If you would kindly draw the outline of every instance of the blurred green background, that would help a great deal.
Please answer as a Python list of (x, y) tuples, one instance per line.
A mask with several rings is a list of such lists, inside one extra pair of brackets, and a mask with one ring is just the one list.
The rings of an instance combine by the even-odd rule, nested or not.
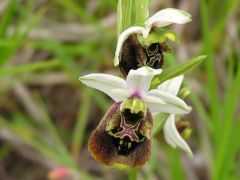
[[(129, 179), (134, 178), (129, 171), (122, 171), (106, 168), (94, 161), (87, 150), (87, 143), (89, 136), (112, 103), (111, 99), (99, 92), (86, 87), (79, 82), (79, 76), (94, 72), (101, 72), (115, 74), (119, 73), (118, 69), (113, 67), (113, 61), (117, 37), (116, 18), (117, 0), (0, 0), (0, 179), (6, 180), (19, 179), (46, 179), (53, 174), (57, 174), (57, 167), (63, 167), (69, 170), (68, 174), (65, 179)], [(165, 64), (179, 63), (205, 53), (208, 57), (201, 66), (186, 75), (185, 86), (191, 87), (191, 95), (185, 99), (193, 108), (192, 112), (182, 118), (191, 121), (193, 133), (188, 142), (194, 153), (194, 159), (189, 159), (183, 152), (171, 148), (158, 138), (153, 140), (152, 156), (148, 163), (138, 170), (137, 179), (190, 180), (206, 180), (210, 179), (219, 180), (240, 179), (240, 105), (239, 101), (240, 85), (240, 5), (239, 0), (178, 0), (151, 0), (149, 5), (150, 15), (164, 8), (171, 7), (184, 10), (193, 15), (193, 21), (185, 25), (174, 25), (169, 27), (179, 35), (181, 40), (181, 44), (169, 44), (172, 48), (172, 54), (165, 54)]]

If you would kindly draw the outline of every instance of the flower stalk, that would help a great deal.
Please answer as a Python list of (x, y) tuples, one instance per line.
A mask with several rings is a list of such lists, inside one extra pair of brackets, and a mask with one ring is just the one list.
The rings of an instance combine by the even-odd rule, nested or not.
[(138, 24), (144, 24), (145, 19), (146, 20), (148, 13), (148, 8), (149, 0), (118, 0), (117, 15), (117, 20), (118, 36), (126, 29), (130, 27), (131, 26)]

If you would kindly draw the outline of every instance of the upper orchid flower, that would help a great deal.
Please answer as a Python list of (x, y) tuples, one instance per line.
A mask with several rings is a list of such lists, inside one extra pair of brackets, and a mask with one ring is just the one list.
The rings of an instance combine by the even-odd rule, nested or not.
[(168, 39), (175, 41), (176, 37), (174, 33), (170, 31), (160, 28), (174, 23), (179, 24), (184, 24), (191, 21), (191, 15), (184, 11), (176, 9), (171, 8), (167, 8), (159, 11), (151, 17), (147, 19), (145, 23), (145, 27), (139, 26), (133, 26), (127, 29), (119, 36), (117, 45), (115, 53), (114, 64), (115, 66), (119, 65), (121, 72), (126, 76), (131, 69), (136, 69), (142, 66), (149, 66), (153, 68), (158, 69), (162, 67), (164, 59), (163, 56), (163, 52), (170, 52), (170, 49), (165, 42), (167, 38)]
[(163, 112), (173, 114), (183, 114), (187, 113), (192, 109), (186, 105), (184, 101), (172, 94), (155, 89), (149, 90), (151, 82), (153, 77), (161, 73), (161, 69), (156, 70), (149, 67), (142, 67), (136, 70), (131, 70), (128, 74), (126, 80), (116, 76), (105, 74), (91, 74), (81, 77), (80, 81), (85, 84), (101, 91), (105, 93), (112, 98), (115, 102), (100, 122), (98, 126), (91, 136), (88, 144), (89, 150), (95, 159), (107, 166), (112, 166), (116, 164), (124, 164), (133, 167), (143, 165), (148, 159), (150, 155), (152, 120), (152, 113), (158, 113)]
[[(175, 124), (175, 114), (173, 113), (171, 113), (165, 122), (163, 129), (166, 142), (174, 148), (178, 147), (177, 146), (186, 152), (187, 152), (188, 156), (191, 157), (193, 156), (191, 149), (181, 136), (178, 131)], [(175, 96), (178, 94), (179, 90), (183, 80), (184, 75), (182, 75), (175, 78), (166, 81), (158, 87), (158, 90), (161, 91), (169, 93)]]

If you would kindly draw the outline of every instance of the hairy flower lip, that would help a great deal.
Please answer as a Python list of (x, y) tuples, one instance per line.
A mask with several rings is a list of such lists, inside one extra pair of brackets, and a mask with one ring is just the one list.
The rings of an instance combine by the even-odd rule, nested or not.
[(133, 26), (127, 29), (121, 33), (118, 39), (118, 41), (115, 53), (114, 61), (114, 65), (117, 66), (119, 63), (119, 57), (122, 46), (126, 39), (132, 34), (142, 34), (143, 36), (143, 38), (147, 38), (152, 28), (160, 28), (174, 23), (179, 24), (183, 24), (187, 23), (191, 21), (191, 15), (188, 13), (184, 11), (172, 8), (165, 8), (167, 9), (163, 9), (154, 14), (153, 16), (148, 18), (145, 23), (145, 27), (139, 26)]
[[(152, 115), (148, 109), (147, 114), (141, 121), (137, 121), (137, 127), (132, 126), (128, 124), (128, 125), (124, 124), (120, 125), (120, 120), (122, 123), (122, 116), (120, 110), (120, 106), (121, 102), (113, 104), (105, 115), (102, 119), (97, 127), (90, 136), (88, 144), (88, 148), (90, 152), (94, 159), (105, 166), (112, 167), (116, 164), (123, 164), (130, 167), (136, 167), (141, 166), (146, 163), (150, 156), (151, 152), (151, 143), (150, 134), (152, 126)], [(124, 126), (128, 132), (128, 128), (133, 128), (133, 130), (138, 132), (138, 133), (142, 133), (140, 137), (144, 139), (135, 140), (137, 139), (130, 140), (132, 139), (128, 139), (128, 135), (118, 133), (117, 134), (114, 128), (122, 127)], [(128, 134), (133, 134), (132, 129)], [(111, 132), (112, 129), (115, 132)], [(137, 135), (139, 138), (139, 134)], [(119, 137), (123, 137), (122, 139)]]

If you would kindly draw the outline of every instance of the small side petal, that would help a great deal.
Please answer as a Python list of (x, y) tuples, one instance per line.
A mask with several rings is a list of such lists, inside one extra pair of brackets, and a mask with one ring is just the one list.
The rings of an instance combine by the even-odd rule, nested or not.
[(164, 136), (167, 143), (174, 148), (179, 147), (186, 152), (191, 159), (193, 156), (193, 154), (189, 146), (188, 145), (180, 135), (177, 130), (175, 124), (175, 118), (173, 114), (171, 114), (166, 121), (164, 125)]
[(181, 75), (179, 76), (166, 81), (160, 85), (159, 85), (158, 89), (162, 91), (170, 93), (174, 95), (177, 95), (179, 91), (181, 85), (184, 77), (185, 76)]
[(129, 74), (128, 75), (126, 81), (126, 88), (129, 90), (141, 90), (147, 92), (149, 88), (153, 77), (156, 75), (160, 74), (163, 71), (160, 69), (153, 69), (149, 67), (145, 66), (140, 68), (139, 68), (136, 70), (130, 70)]
[(121, 33), (118, 39), (117, 45), (115, 53), (114, 64), (116, 67), (119, 63), (119, 57), (123, 44), (128, 37), (132, 34), (140, 33), (142, 34), (144, 30), (144, 27), (138, 26), (134, 26), (132, 27), (131, 27), (127, 29)]
[(146, 25), (146, 29), (144, 33), (143, 34), (145, 38), (147, 37), (153, 26), (154, 27), (163, 27), (169, 25), (173, 23), (180, 24), (184, 24), (190, 21), (191, 21), (191, 15), (188, 13), (184, 11), (176, 9), (171, 8), (167, 8), (159, 11), (147, 20), (145, 24)]
[(122, 97), (117, 95), (111, 91), (114, 89), (124, 89), (126, 88), (126, 84), (125, 80), (116, 76), (112, 75), (97, 73), (93, 74), (91, 74), (80, 77), (79, 80), (86, 85), (101, 91), (103, 92), (112, 98), (115, 102), (121, 101), (125, 98)]
[(150, 103), (145, 102), (152, 113), (159, 112), (159, 113), (162, 112), (174, 114), (185, 114), (190, 112), (191, 111), (191, 107), (187, 106), (187, 104), (181, 99), (169, 93), (161, 91), (155, 89), (148, 92), (148, 95), (153, 96), (162, 100), (165, 101), (165, 104), (161, 105), (162, 104), (152, 102)]

